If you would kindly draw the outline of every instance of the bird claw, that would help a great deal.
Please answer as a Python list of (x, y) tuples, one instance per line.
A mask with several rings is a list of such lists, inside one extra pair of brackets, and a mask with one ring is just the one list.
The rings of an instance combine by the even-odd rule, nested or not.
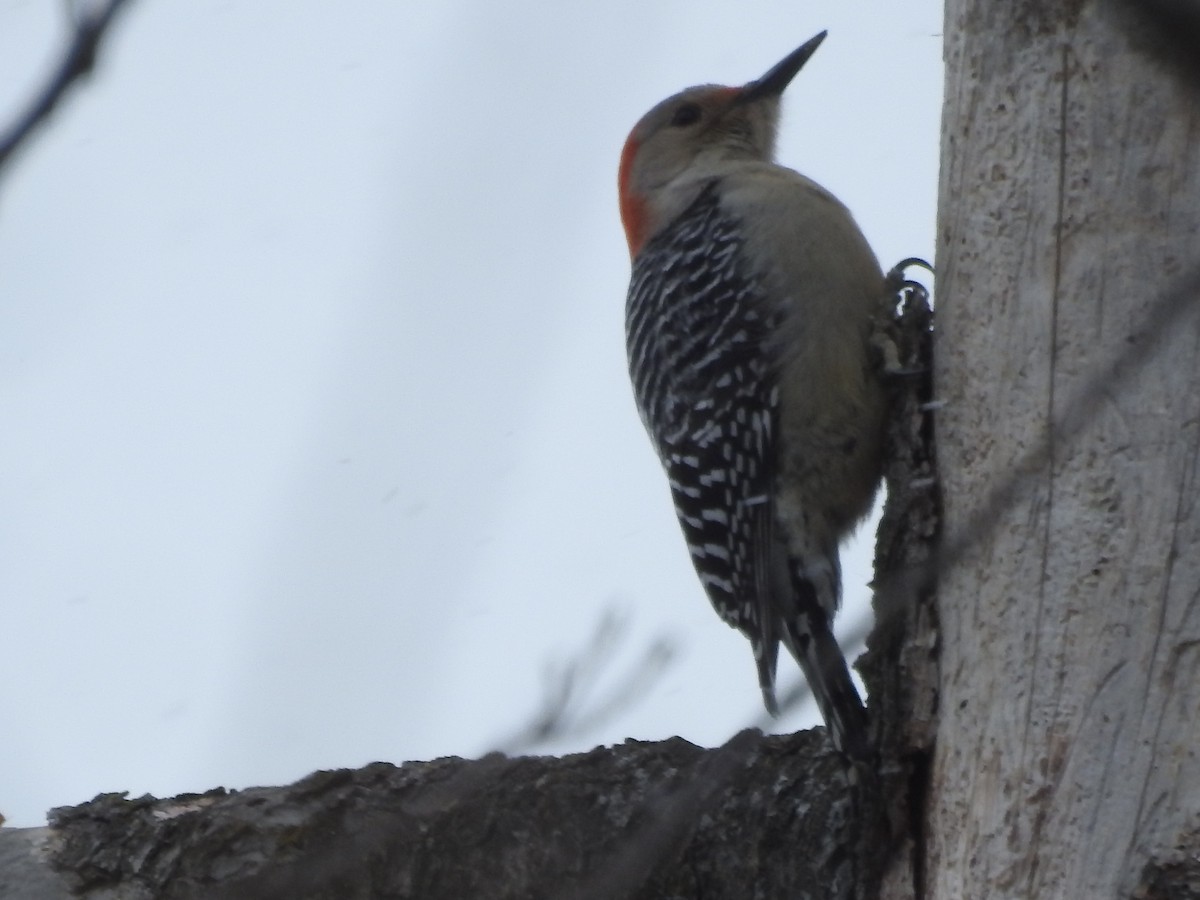
[(910, 257), (902, 260), (893, 266), (887, 274), (886, 279), (889, 284), (903, 285), (910, 284), (921, 286), (917, 283), (906, 278), (906, 270), (914, 267), (926, 269), (930, 274), (935, 274), (935, 270), (929, 262), (917, 257)]

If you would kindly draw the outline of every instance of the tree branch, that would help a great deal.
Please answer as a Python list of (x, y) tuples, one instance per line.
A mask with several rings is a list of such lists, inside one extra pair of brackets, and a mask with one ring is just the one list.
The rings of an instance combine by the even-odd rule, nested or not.
[[(772, 738), (747, 730), (720, 749), (704, 750), (678, 738), (659, 743), (631, 743), (562, 758), (507, 758), (495, 753), (475, 762), (451, 758), (397, 767), (379, 762), (357, 771), (319, 772), (289, 787), (210, 792), (162, 800), (107, 794), (83, 805), (52, 811), (50, 829), (0, 829), (1, 880), (47, 875), (48, 865), (62, 874), (54, 886), (18, 895), (30, 900), (121, 895), (179, 900), (204, 897), (305, 900), (330, 897), (515, 898), (734, 897), (851, 898), (857, 878), (852, 854), (858, 821), (844, 766), (819, 731)], [(42, 841), (42, 854), (29, 852)]]
[(94, 67), (100, 42), (116, 15), (126, 4), (128, 0), (110, 0), (97, 10), (76, 8), (76, 20), (72, 39), (66, 47), (58, 65), (41, 91), (37, 94), (28, 108), (0, 140), (0, 171), (14, 153), (52, 112), (72, 84), (90, 74)]

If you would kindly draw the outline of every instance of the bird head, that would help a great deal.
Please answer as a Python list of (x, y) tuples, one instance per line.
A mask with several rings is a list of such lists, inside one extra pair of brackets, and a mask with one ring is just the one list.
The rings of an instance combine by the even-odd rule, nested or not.
[(723, 163), (740, 160), (770, 161), (773, 157), (781, 94), (827, 35), (823, 31), (784, 58), (761, 77), (740, 87), (706, 85), (689, 88), (657, 104), (639, 120), (628, 136), (621, 154), (618, 180), (621, 215), (631, 253), (634, 257), (648, 238), (671, 218), (669, 214), (683, 211), (655, 202), (658, 196), (683, 176), (702, 175), (711, 169), (715, 174)]

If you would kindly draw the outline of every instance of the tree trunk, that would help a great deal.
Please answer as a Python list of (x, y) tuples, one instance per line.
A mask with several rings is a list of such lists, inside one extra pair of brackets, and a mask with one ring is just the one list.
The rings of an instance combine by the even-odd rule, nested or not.
[(939, 585), (941, 636), (940, 720), (927, 819), (926, 880), (929, 898), (1098, 898), (1176, 896), (1163, 879), (1196, 858), (1200, 790), (1200, 513), (1195, 484), (1200, 415), (1197, 307), (1200, 286), (1200, 118), (1196, 89), (1172, 62), (1169, 37), (1115, 2), (949, 0), (946, 15), (946, 93), (939, 220), (939, 329), (935, 385), (943, 402), (937, 432), (949, 549)]

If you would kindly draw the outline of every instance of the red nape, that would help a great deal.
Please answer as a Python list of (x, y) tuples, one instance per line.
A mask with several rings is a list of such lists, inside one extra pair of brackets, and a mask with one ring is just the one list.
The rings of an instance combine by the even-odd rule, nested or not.
[(621, 154), (618, 179), (620, 213), (630, 252), (631, 258), (636, 256), (644, 242), (646, 227), (646, 205), (644, 199), (634, 194), (630, 189), (629, 183), (633, 161), (639, 148), (639, 143), (631, 134), (625, 144)]

